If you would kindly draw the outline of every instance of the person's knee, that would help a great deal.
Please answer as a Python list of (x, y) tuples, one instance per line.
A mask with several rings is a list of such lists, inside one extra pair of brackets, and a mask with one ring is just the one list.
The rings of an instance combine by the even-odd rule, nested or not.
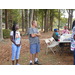
[(17, 53), (16, 54), (16, 59), (19, 59), (20, 52), (19, 52)]
[[(20, 48), (21, 47), (17, 48), (17, 46), (13, 44), (12, 47), (12, 60), (15, 60), (15, 55), (17, 60), (19, 57), (20, 52)], [(18, 49), (18, 51), (16, 50)]]

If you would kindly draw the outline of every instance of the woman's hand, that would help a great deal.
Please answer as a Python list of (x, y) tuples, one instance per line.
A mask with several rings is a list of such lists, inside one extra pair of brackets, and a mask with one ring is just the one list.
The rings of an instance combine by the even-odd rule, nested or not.
[(20, 46), (22, 44), (15, 44), (16, 46)]

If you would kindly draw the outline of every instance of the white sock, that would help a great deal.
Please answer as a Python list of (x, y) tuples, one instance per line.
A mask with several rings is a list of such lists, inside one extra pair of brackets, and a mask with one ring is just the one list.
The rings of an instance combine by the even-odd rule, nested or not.
[(37, 62), (38, 58), (35, 58), (35, 62)]
[(32, 60), (30, 60), (30, 63), (32, 63)]

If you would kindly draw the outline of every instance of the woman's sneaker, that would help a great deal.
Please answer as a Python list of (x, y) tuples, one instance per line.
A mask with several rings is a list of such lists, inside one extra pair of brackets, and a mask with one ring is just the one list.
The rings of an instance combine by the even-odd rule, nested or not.
[(16, 65), (21, 65), (17, 63)]

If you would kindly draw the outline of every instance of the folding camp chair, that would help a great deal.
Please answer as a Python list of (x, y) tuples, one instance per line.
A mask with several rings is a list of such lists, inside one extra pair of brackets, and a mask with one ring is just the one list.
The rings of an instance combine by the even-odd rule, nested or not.
[(46, 55), (48, 51), (48, 49), (49, 47), (51, 51), (55, 54), (53, 50), (53, 46), (54, 47), (57, 45), (50, 43), (52, 42), (47, 39), (45, 39), (45, 43), (47, 44)]
[(56, 45), (56, 49), (59, 50), (59, 42), (55, 41), (56, 40), (52, 37), (51, 36), (50, 40), (52, 43), (52, 44)]

